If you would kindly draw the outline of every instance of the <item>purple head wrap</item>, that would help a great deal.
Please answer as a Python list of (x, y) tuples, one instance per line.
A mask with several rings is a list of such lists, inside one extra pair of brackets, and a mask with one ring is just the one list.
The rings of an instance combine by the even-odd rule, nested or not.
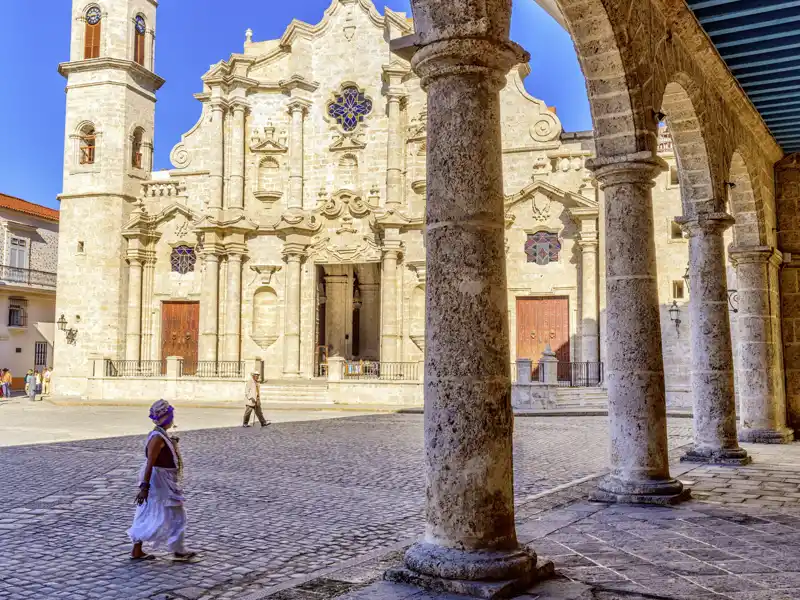
[(158, 426), (163, 427), (172, 422), (174, 408), (165, 400), (162, 399), (155, 402), (150, 409), (149, 418)]

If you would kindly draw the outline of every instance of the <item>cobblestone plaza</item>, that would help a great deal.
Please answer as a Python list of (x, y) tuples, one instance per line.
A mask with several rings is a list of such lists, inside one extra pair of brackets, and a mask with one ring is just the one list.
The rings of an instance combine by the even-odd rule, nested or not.
[[(0, 598), (143, 599), (245, 597), (249, 593), (414, 539), (422, 532), (424, 497), (422, 415), (375, 415), (275, 424), (265, 431), (237, 427), (183, 431), (181, 443), (186, 463), (190, 545), (203, 554), (196, 564), (174, 564), (164, 557), (150, 564), (130, 563), (125, 532), (132, 516), (136, 474), (142, 460), (144, 435), (0, 448), (0, 469), (6, 482), (0, 489), (0, 571), (11, 574), (0, 582)], [(515, 438), (516, 502), (520, 503), (550, 489), (603, 471), (607, 464), (607, 425), (605, 417), (560, 418), (517, 418)], [(675, 418), (670, 424), (670, 443), (674, 449), (691, 441), (691, 421)], [(62, 408), (45, 407), (38, 419), (57, 422)], [(104, 408), (96, 423), (98, 436), (114, 411)], [(0, 410), (8, 426), (9, 407)]]

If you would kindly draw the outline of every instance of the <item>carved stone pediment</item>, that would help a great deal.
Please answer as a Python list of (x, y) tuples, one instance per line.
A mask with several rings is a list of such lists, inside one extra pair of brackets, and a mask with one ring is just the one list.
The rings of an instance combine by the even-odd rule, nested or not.
[(366, 202), (357, 194), (348, 190), (339, 190), (329, 197), (325, 198), (321, 193), (319, 201), (320, 205), (314, 210), (331, 219), (336, 218), (346, 212), (351, 216), (357, 218), (365, 218), (372, 210), (371, 206)]
[(250, 269), (256, 272), (260, 278), (261, 285), (270, 285), (273, 274), (281, 270), (282, 265), (251, 265)]
[(366, 144), (363, 140), (363, 134), (356, 132), (353, 133), (337, 135), (334, 141), (329, 148), (330, 151), (345, 151), (362, 150), (366, 148)]
[(285, 140), (278, 138), (276, 140), (275, 132), (275, 128), (271, 126), (267, 126), (261, 131), (254, 129), (251, 135), (250, 148), (252, 152), (267, 154), (280, 154), (288, 152), (288, 148), (285, 144)]
[(316, 263), (357, 263), (380, 262), (382, 255), (381, 249), (374, 235), (365, 235), (360, 237), (354, 236), (343, 236), (339, 244), (329, 237), (321, 237), (310, 246), (308, 254)]

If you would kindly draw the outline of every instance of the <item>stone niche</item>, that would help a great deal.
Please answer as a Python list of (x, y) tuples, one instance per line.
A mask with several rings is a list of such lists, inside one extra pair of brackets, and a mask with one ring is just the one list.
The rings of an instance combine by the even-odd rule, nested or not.
[(258, 346), (265, 350), (271, 346), (278, 338), (279, 326), (279, 311), (278, 296), (272, 287), (266, 286), (262, 286), (255, 291), (253, 299), (253, 308), (252, 331), (251, 337)]

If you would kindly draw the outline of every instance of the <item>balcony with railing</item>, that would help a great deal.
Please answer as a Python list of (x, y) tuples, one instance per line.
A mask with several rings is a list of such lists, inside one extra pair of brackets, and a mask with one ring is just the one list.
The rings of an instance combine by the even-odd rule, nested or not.
[(369, 380), (392, 381), (421, 381), (423, 376), (420, 362), (390, 362), (368, 361), (343, 361), (342, 380)]
[(8, 265), (0, 265), (0, 285), (8, 285), (25, 286), (33, 288), (48, 289), (55, 290), (57, 281), (57, 274), (54, 272), (41, 271), (16, 267)]

